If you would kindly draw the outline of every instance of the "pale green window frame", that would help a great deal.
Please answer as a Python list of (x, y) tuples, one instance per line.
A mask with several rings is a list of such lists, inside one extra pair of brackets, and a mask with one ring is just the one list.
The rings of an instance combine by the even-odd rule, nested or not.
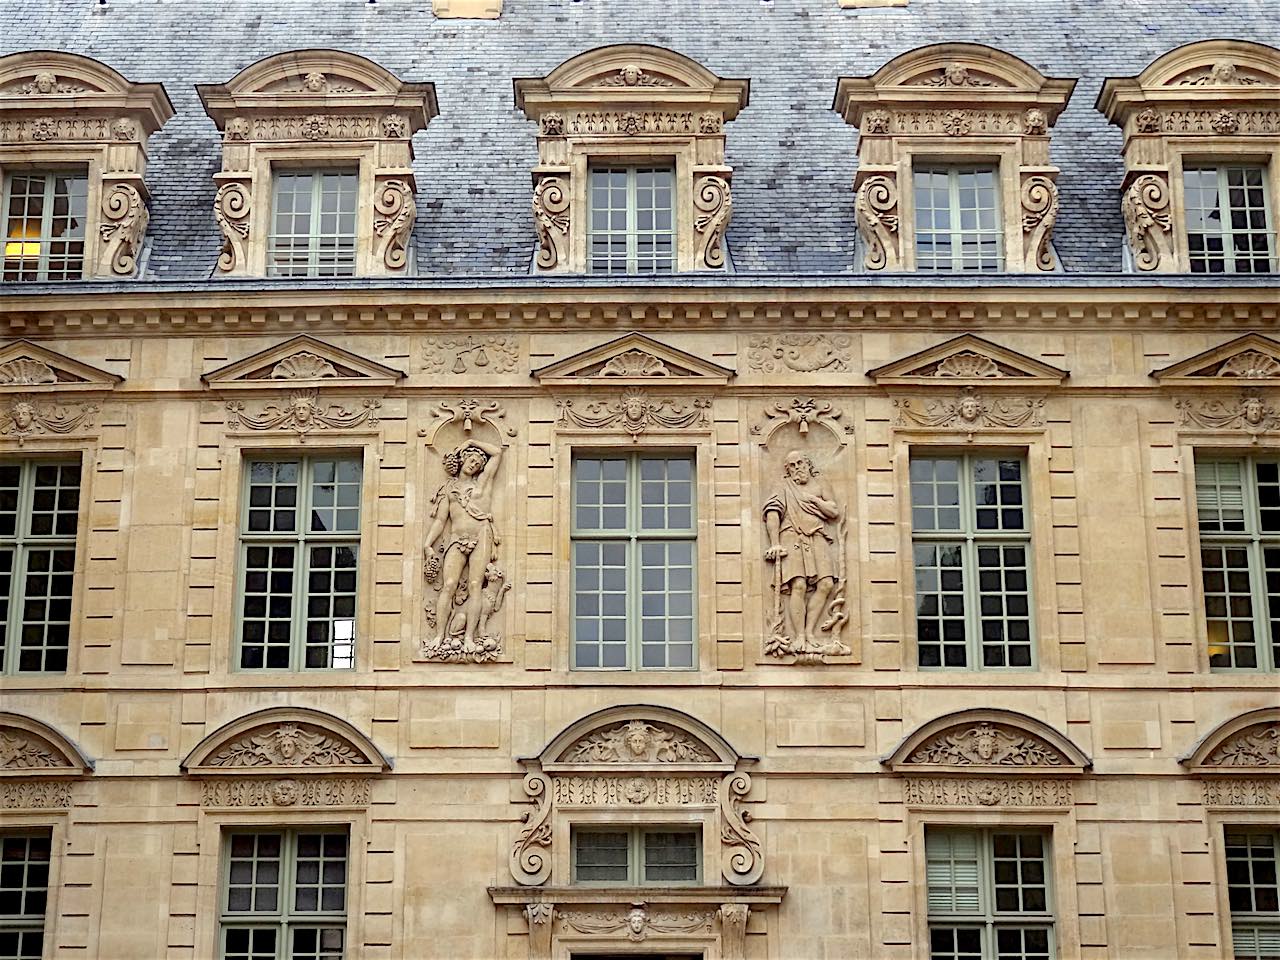
[(44, 956), (44, 934), (46, 921), (52, 853), (51, 831), (0, 831), (0, 890), (6, 903), (15, 904), (20, 909), (0, 914), (0, 956), (7, 960), (41, 960)]
[(929, 826), (925, 830), (927, 902), (931, 960), (1052, 960), (1056, 955), (1051, 836), (1048, 831), (994, 828), (972, 829)]
[[(915, 237), (916, 269), (923, 272), (999, 272), (1005, 269), (1004, 235), (1001, 207), (999, 167), (995, 165), (948, 165), (926, 164), (913, 169), (913, 195), (915, 202)], [(983, 197), (988, 195), (991, 202), (983, 203)], [(973, 202), (966, 202), (971, 192)]]
[(0, 462), (0, 620), (3, 624), (0, 675), (63, 674), (68, 669), (81, 488), (81, 461), (61, 458), (56, 459)]
[(1200, 561), (1211, 669), (1216, 672), (1274, 672), (1280, 659), (1280, 618), (1273, 619), (1268, 610), (1274, 605), (1280, 608), (1280, 589), (1269, 591), (1268, 579), (1280, 584), (1280, 459), (1250, 456), (1239, 458), (1196, 458), (1195, 467), (1197, 517), (1200, 540)]
[[(346, 955), (348, 891), (351, 873), (351, 844), (347, 828), (310, 827), (291, 829), (239, 828), (225, 830), (222, 837), (218, 945), (220, 960), (342, 960)], [(314, 898), (314, 909), (302, 902)]]
[(267, 255), (268, 275), (288, 277), (353, 277), (356, 271), (359, 211), (359, 169), (348, 167), (308, 169), (282, 167), (272, 170), (272, 213)]
[[(605, 453), (576, 453), (572, 461), (571, 580), (571, 661), (575, 670), (696, 670), (698, 666), (698, 590), (696, 461), (692, 452)], [(583, 483), (590, 483), (579, 470), (587, 462), (625, 464), (625, 491), (621, 505), (625, 521), (621, 526), (606, 526), (604, 507), (617, 508), (618, 503), (608, 503), (600, 490), (600, 527), (580, 524), (580, 514), (593, 508), (582, 498)], [(664, 485), (664, 499), (658, 504), (646, 490), (646, 484), (659, 482), (643, 478), (646, 463), (666, 463), (663, 484), (684, 483), (688, 500), (673, 500), (671, 487)], [(664, 526), (645, 526), (643, 510), (663, 509)], [(672, 463), (686, 464), (688, 480), (670, 480)], [(670, 525), (671, 513), (687, 510), (688, 525)], [(663, 552), (661, 564), (648, 555)], [(663, 581), (659, 590), (646, 579)], [(598, 589), (585, 582), (594, 575)], [(590, 648), (596, 650), (595, 663), (587, 653)], [(595, 597), (596, 612), (589, 611)], [(661, 632), (663, 640), (652, 639)], [(621, 641), (614, 633), (621, 629)]]
[[(601, 826), (575, 827), (571, 830), (572, 874), (574, 884), (596, 886), (670, 886), (697, 885), (702, 882), (703, 870), (702, 835), (700, 826), (665, 825), (611, 827)], [(606, 851), (613, 861), (606, 864), (599, 862), (591, 866), (624, 870), (626, 875), (613, 879), (584, 879), (581, 874), (583, 854)], [(659, 862), (663, 842), (679, 837), (679, 848), (668, 843), (667, 850), (678, 850), (682, 858), (677, 861)], [(688, 872), (688, 876), (673, 878), (670, 873), (662, 874), (662, 870)], [(618, 854), (624, 854), (625, 861), (618, 863)], [(601, 843), (608, 837), (607, 847)]]
[[(301, 456), (253, 456), (245, 459), (242, 486), (235, 630), (235, 663), (245, 671), (354, 669), (359, 607), (358, 595), (363, 487), (363, 463), (358, 455), (312, 454)], [(291, 484), (272, 482), (269, 512), (286, 512), (291, 507), (294, 515), (293, 530), (251, 531), (251, 513), (267, 508), (254, 500), (254, 486), (269, 486), (255, 480), (255, 467), (261, 463), (277, 470), (281, 464), (296, 464), (295, 502), (279, 505), (274, 491)], [(288, 622), (288, 663), (270, 662), (271, 649), (282, 650), (285, 645), (272, 635), (272, 626)], [(354, 477), (331, 483), (316, 480), (317, 467), (333, 464), (335, 473), (354, 466)], [(316, 513), (331, 517), (338, 529), (320, 533), (309, 528)], [(329, 622), (330, 634), (326, 642), (311, 642), (310, 625)], [(282, 608), (284, 593), (274, 574), (290, 571), (287, 618)], [(273, 563), (278, 551), (293, 550), (290, 566)], [(250, 580), (262, 569), (268, 570), (266, 591)], [(312, 607), (319, 601), (327, 602), (330, 616), (313, 615)], [(251, 625), (263, 620), (265, 642), (259, 643)], [(265, 596), (266, 615), (250, 607), (259, 596)], [(351, 564), (340, 566), (338, 556), (343, 549), (351, 552)], [(354, 504), (336, 501), (354, 486)], [(329, 566), (312, 562), (317, 550), (322, 558), (328, 550)], [(262, 663), (253, 662), (252, 648), (263, 646)], [(328, 580), (328, 590), (313, 590), (314, 579)], [(269, 565), (265, 568), (254, 558), (266, 550)], [(313, 662), (327, 646), (329, 654), (324, 663)], [(334, 487), (326, 496), (324, 487)], [(340, 581), (347, 589), (337, 589)]]
[(675, 224), (676, 210), (674, 168), (669, 165), (592, 167), (589, 175), (588, 256), (591, 274), (641, 274), (674, 272), (677, 258)]
[[(1216, 164), (1186, 163), (1184, 167), (1185, 224), (1190, 268), (1193, 273), (1268, 274), (1276, 272), (1275, 232), (1268, 191), (1266, 166), (1258, 164)], [(1210, 221), (1216, 217), (1216, 229)]]
[[(1035, 670), (1038, 661), (1034, 608), (1032, 544), (1026, 458), (1019, 454), (986, 453), (969, 455), (921, 454), (910, 457), (913, 564), (918, 668), (925, 669)], [(976, 466), (994, 463), (998, 480), (997, 501), (978, 503)], [(998, 527), (981, 527), (979, 511), (996, 512)], [(937, 464), (953, 464), (955, 480), (938, 479)], [(1005, 464), (1017, 464), (1018, 482), (999, 478)], [(942, 486), (958, 486), (955, 496), (944, 498)], [(1021, 524), (1013, 526), (1010, 511), (1021, 512)], [(963, 608), (958, 615), (953, 609), (957, 602)], [(1015, 561), (1019, 551), (1022, 555), (1021, 567)]]
[[(4, 253), (2, 278), (7, 282), (36, 282), (78, 280), (84, 277), (88, 207), (88, 176), (86, 167), (63, 169), (12, 170), (5, 175), (3, 187)], [(34, 204), (39, 207), (39, 216), (32, 216)], [(63, 215), (57, 215), (58, 204), (64, 205)], [(20, 184), (24, 188), (20, 194), (15, 192)]]
[(1280, 884), (1277, 880), (1277, 871), (1280, 867), (1280, 831), (1273, 828), (1252, 828), (1227, 825), (1224, 830), (1224, 842), (1233, 946), (1232, 957), (1236, 960), (1266, 960), (1280, 955)]

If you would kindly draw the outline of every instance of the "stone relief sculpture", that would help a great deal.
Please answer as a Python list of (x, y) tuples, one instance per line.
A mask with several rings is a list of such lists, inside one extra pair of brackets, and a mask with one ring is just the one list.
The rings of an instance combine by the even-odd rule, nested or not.
[(1239, 767), (1280, 766), (1280, 724), (1251, 726), (1217, 747), (1204, 761), (1205, 766)]
[(1070, 762), (1056, 748), (1018, 729), (982, 722), (974, 726), (957, 728), (944, 732), (916, 749), (907, 762), (914, 764), (1017, 766), (1059, 766)]
[(1170, 207), (1170, 193), (1167, 182), (1161, 177), (1151, 173), (1137, 178), (1123, 195), (1122, 210), (1130, 246), (1137, 269), (1144, 271), (1156, 270), (1166, 258), (1172, 257), (1172, 221)]
[(849, 655), (851, 650), (839, 637), (848, 616), (846, 612), (845, 514), (808, 454), (793, 450), (784, 460), (781, 485), (765, 504), (762, 513), (768, 539), (764, 560), (772, 567), (773, 620), (765, 646), (766, 653), (773, 656), (795, 655), (808, 660), (826, 655)]
[(66, 435), (81, 427), (92, 427), (94, 415), (100, 410), (97, 404), (87, 403), (78, 405), (78, 412), (71, 412), (71, 408), (56, 404), (39, 404), (31, 397), (19, 395), (12, 398), (4, 409), (0, 410), (0, 436), (16, 439), (21, 446), (28, 437), (50, 434)]
[(33, 769), (66, 766), (66, 760), (52, 747), (29, 736), (20, 734), (10, 735), (0, 731), (0, 769)]
[(595, 732), (573, 745), (563, 757), (563, 762), (669, 763), (676, 762), (712, 762), (714, 758), (707, 749), (680, 731), (660, 728), (644, 721), (634, 720), (622, 726), (608, 730)]
[(317, 728), (310, 728), (292, 723), (284, 723), (258, 733), (250, 733), (231, 743), (206, 761), (209, 767), (309, 766), (331, 766), (368, 765), (368, 761), (360, 751)]
[(643, 942), (650, 932), (671, 934), (692, 933), (698, 931), (710, 931), (715, 917), (715, 910), (676, 912), (672, 911), (650, 912), (643, 903), (634, 903), (628, 912), (614, 911), (599, 913), (583, 911), (564, 911), (560, 916), (562, 928), (581, 933), (601, 935), (624, 931), (629, 941), (637, 943)]
[(987, 398), (979, 394), (971, 387), (965, 387), (956, 398), (922, 400), (919, 408), (911, 398), (894, 399), (894, 406), (898, 411), (897, 425), (951, 428), (971, 431), (981, 428), (996, 428), (1043, 427), (1044, 398), (1021, 397)]
[(1202, 400), (1182, 399), (1175, 401), (1175, 407), (1181, 412), (1181, 426), (1191, 428), (1196, 427), (1215, 430), (1232, 429), (1242, 430), (1256, 435), (1268, 431), (1280, 429), (1280, 408), (1266, 401), (1262, 395), (1255, 391), (1248, 391), (1232, 401), (1213, 399)]
[(669, 430), (675, 430), (704, 425), (708, 422), (707, 413), (711, 406), (710, 398), (695, 398), (690, 400), (652, 397), (640, 390), (630, 390), (615, 401), (593, 401), (585, 404), (581, 412), (575, 408), (571, 399), (556, 400), (561, 425), (582, 427), (592, 429), (623, 429), (636, 439), (650, 427)]
[(438, 592), (427, 604), (427, 620), (432, 634), (423, 641), (422, 654), (426, 659), (450, 662), (482, 662), (497, 659), (503, 644), (492, 618), (501, 610), (509, 585), (499, 563), (497, 550), (500, 540), (493, 521), (494, 479), (502, 460), (503, 448), (469, 436), (442, 458), (447, 479), (437, 488), (430, 505), (431, 524), (424, 544), (424, 572), (428, 585)]
[(379, 422), (375, 411), (382, 405), (378, 399), (366, 399), (361, 402), (361, 409), (355, 410), (322, 399), (316, 390), (300, 390), (292, 392), (287, 404), (272, 402), (265, 404), (258, 414), (247, 413), (245, 403), (241, 401), (227, 401), (227, 427), (257, 430), (292, 430), (302, 437), (313, 431), (329, 429), (349, 429), (361, 425), (374, 426)]
[(753, 336), (749, 343), (748, 364), (750, 368), (768, 373), (777, 373), (787, 369), (802, 372), (825, 370), (844, 372), (850, 368), (852, 337), (840, 334), (774, 334)]

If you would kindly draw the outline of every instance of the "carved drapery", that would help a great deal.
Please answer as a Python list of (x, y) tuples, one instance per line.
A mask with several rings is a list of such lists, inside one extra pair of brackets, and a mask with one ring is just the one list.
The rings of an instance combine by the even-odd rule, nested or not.
[(856, 221), (865, 246), (864, 265), (868, 270), (897, 270), (901, 267), (897, 177), (880, 173), (863, 180), (856, 193), (855, 204)]
[(534, 263), (536, 272), (583, 272), (587, 270), (588, 180), (592, 164), (649, 157), (673, 165), (675, 180), (672, 201), (675, 264), (678, 271), (723, 269), (727, 262), (724, 237), (732, 211), (731, 188), (732, 168), (725, 164), (725, 126), (747, 102), (747, 81), (721, 79), (687, 58), (657, 47), (629, 44), (596, 49), (570, 59), (543, 77), (516, 80), (516, 105), (538, 124), (538, 164), (533, 171), (532, 213), (538, 242)]
[(1136, 178), (1123, 193), (1122, 210), (1129, 244), (1135, 266), (1142, 271), (1158, 270), (1172, 262), (1173, 247), (1172, 236), (1172, 217), (1170, 205), (1170, 191), (1166, 175), (1146, 174)]
[(641, 390), (630, 390), (614, 401), (599, 400), (582, 403), (579, 408), (572, 399), (557, 399), (558, 423), (568, 427), (577, 427), (595, 430), (618, 429), (630, 434), (634, 441), (651, 428), (663, 430), (677, 430), (706, 425), (709, 421), (707, 415), (712, 403), (709, 398), (678, 399), (652, 396)]
[(351, 429), (361, 425), (374, 426), (379, 422), (376, 413), (382, 402), (374, 397), (361, 400), (359, 408), (329, 401), (314, 390), (296, 390), (291, 393), (287, 402), (275, 401), (264, 402), (258, 413), (250, 413), (245, 402), (236, 400), (226, 402), (228, 428), (256, 431), (292, 431), (302, 438), (313, 432)]
[(17, 440), (20, 446), (29, 438), (53, 435), (68, 435), (94, 426), (94, 417), (99, 411), (99, 405), (95, 403), (66, 404), (26, 395), (19, 394), (5, 398), (0, 405), (0, 437)]
[(1208, 397), (1180, 398), (1173, 402), (1180, 415), (1180, 424), (1184, 429), (1217, 431), (1240, 431), (1256, 436), (1280, 429), (1280, 401), (1274, 401), (1259, 391), (1250, 390), (1229, 399), (1221, 399)]
[(970, 387), (966, 387), (954, 398), (925, 399), (899, 398), (892, 401), (898, 413), (896, 425), (907, 427), (947, 428), (971, 432), (981, 429), (1012, 429), (1025, 428), (1038, 429), (1044, 426), (1044, 399), (1037, 397), (987, 396)]

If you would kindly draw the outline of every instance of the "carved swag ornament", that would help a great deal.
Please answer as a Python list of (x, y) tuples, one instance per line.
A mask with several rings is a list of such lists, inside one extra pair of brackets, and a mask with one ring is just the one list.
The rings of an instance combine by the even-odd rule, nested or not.
[(1239, 430), (1256, 435), (1280, 429), (1280, 408), (1270, 402), (1258, 391), (1247, 391), (1234, 400), (1206, 399), (1179, 399), (1174, 402), (1181, 415), (1181, 426), (1188, 428), (1199, 428), (1213, 430)]
[(561, 425), (582, 427), (590, 429), (620, 429), (631, 435), (634, 441), (651, 427), (668, 430), (678, 430), (708, 424), (707, 413), (711, 405), (710, 399), (677, 400), (669, 398), (655, 398), (641, 390), (630, 390), (615, 401), (592, 401), (585, 404), (581, 411), (574, 407), (574, 401), (566, 399), (555, 401), (560, 414), (558, 420)]
[(949, 399), (931, 399), (918, 402), (911, 399), (895, 399), (893, 403), (899, 414), (897, 420), (898, 426), (918, 426), (938, 428), (953, 428), (972, 431), (982, 428), (1002, 428), (1043, 427), (1044, 398), (1009, 397), (985, 398), (970, 387), (965, 387), (957, 397)]
[(16, 439), (21, 446), (30, 437), (49, 435), (67, 435), (79, 429), (93, 427), (93, 415), (99, 411), (98, 404), (84, 403), (75, 406), (40, 402), (32, 397), (20, 395), (9, 398), (0, 412), (0, 437)]
[(360, 425), (374, 426), (379, 422), (376, 413), (382, 402), (372, 398), (361, 401), (361, 410), (352, 410), (339, 404), (322, 401), (316, 390), (297, 390), (291, 394), (288, 403), (269, 402), (256, 414), (247, 413), (245, 402), (236, 400), (226, 402), (228, 427), (259, 431), (288, 430), (296, 432), (301, 438), (312, 432), (330, 429), (350, 429)]

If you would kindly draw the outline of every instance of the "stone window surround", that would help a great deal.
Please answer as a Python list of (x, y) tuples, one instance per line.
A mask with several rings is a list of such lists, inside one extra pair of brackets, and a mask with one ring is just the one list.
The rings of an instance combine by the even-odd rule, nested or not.
[(572, 570), (572, 545), (567, 532), (572, 528), (572, 465), (575, 456), (637, 453), (684, 453), (693, 457), (695, 493), (694, 666), (690, 668), (574, 669), (573, 664), (572, 632), (573, 591), (571, 577), (561, 577), (555, 589), (552, 636), (562, 638), (563, 650), (552, 650), (552, 663), (557, 682), (586, 685), (606, 683), (665, 682), (662, 678), (699, 676), (717, 669), (714, 634), (708, 626), (715, 621), (715, 577), (714, 470), (715, 441), (710, 423), (704, 428), (691, 427), (668, 436), (652, 433), (639, 442), (625, 433), (612, 434), (572, 427), (557, 426), (553, 446), (556, 498), (554, 510), (557, 527), (566, 532), (559, 540), (553, 563), (555, 569)]
[(147, 157), (146, 142), (175, 112), (161, 83), (132, 83), (107, 65), (79, 55), (34, 50), (0, 58), (0, 182), (8, 170), (23, 171), (78, 168), (87, 170), (88, 188), (83, 279), (119, 279), (135, 276), (143, 252), (149, 194), (144, 179)]
[(1059, 268), (1052, 246), (1052, 228), (1059, 208), (1055, 181), (1059, 170), (1049, 162), (1049, 133), (1070, 97), (1076, 81), (1047, 78), (1019, 58), (979, 44), (947, 43), (918, 48), (892, 59), (868, 78), (841, 77), (832, 108), (859, 129), (855, 208), (864, 249), (860, 267), (870, 271), (915, 271), (913, 165), (923, 161), (958, 164), (994, 163), (999, 169), (1001, 214), (1004, 228), (1004, 272), (1048, 272)]
[[(749, 81), (722, 79), (687, 57), (662, 48), (637, 43), (600, 47), (567, 60), (544, 77), (514, 80), (516, 106), (539, 125), (538, 143), (539, 165), (533, 169), (533, 209), (539, 244), (533, 265), (537, 272), (587, 273), (588, 269), (587, 219), (590, 213), (587, 171), (594, 161), (647, 165), (671, 162), (675, 170), (674, 208), (676, 272), (723, 268), (727, 262), (724, 239), (732, 209), (730, 190), (732, 168), (726, 165), (724, 124), (748, 103)], [(666, 115), (672, 118), (665, 129), (647, 130), (648, 125)]]
[(270, 56), (244, 69), (225, 84), (197, 84), (201, 101), (222, 134), (222, 169), (213, 176), (218, 186), (213, 209), (225, 242), (214, 271), (215, 276), (264, 276), (273, 203), (272, 170), (276, 165), (303, 168), (358, 165), (360, 182), (357, 234), (356, 276), (403, 275), (411, 269), (410, 247), (416, 210), (412, 139), (438, 112), (433, 83), (404, 83), (376, 63), (353, 54), (330, 50), (298, 50)]
[(901, 634), (903, 638), (900, 667), (904, 672), (979, 674), (983, 672), (1004, 673), (1040, 673), (1059, 670), (1061, 661), (1058, 634), (1051, 490), (1048, 440), (1042, 430), (988, 429), (969, 436), (967, 444), (959, 445), (956, 438), (921, 429), (895, 430), (893, 445), (895, 469), (895, 488), (899, 493), (900, 583), (914, 584), (909, 466), (911, 457), (969, 453), (1017, 456), (1024, 464), (1024, 487), (1029, 535), (1029, 585), (1032, 626), (1032, 666), (1019, 668), (983, 668), (972, 665), (962, 668), (920, 668), (913, 588), (911, 592), (912, 602), (903, 604)]
[(1185, 44), (1155, 59), (1138, 76), (1106, 79), (1094, 106), (1123, 131), (1125, 170), (1120, 196), (1135, 271), (1189, 273), (1190, 267), (1187, 240), (1183, 170), (1185, 163), (1240, 163), (1265, 165), (1272, 229), (1272, 257), (1280, 256), (1276, 248), (1277, 199), (1280, 195), (1280, 116), (1275, 107), (1280, 85), (1280, 51), (1262, 44), (1235, 40), (1211, 40)]

